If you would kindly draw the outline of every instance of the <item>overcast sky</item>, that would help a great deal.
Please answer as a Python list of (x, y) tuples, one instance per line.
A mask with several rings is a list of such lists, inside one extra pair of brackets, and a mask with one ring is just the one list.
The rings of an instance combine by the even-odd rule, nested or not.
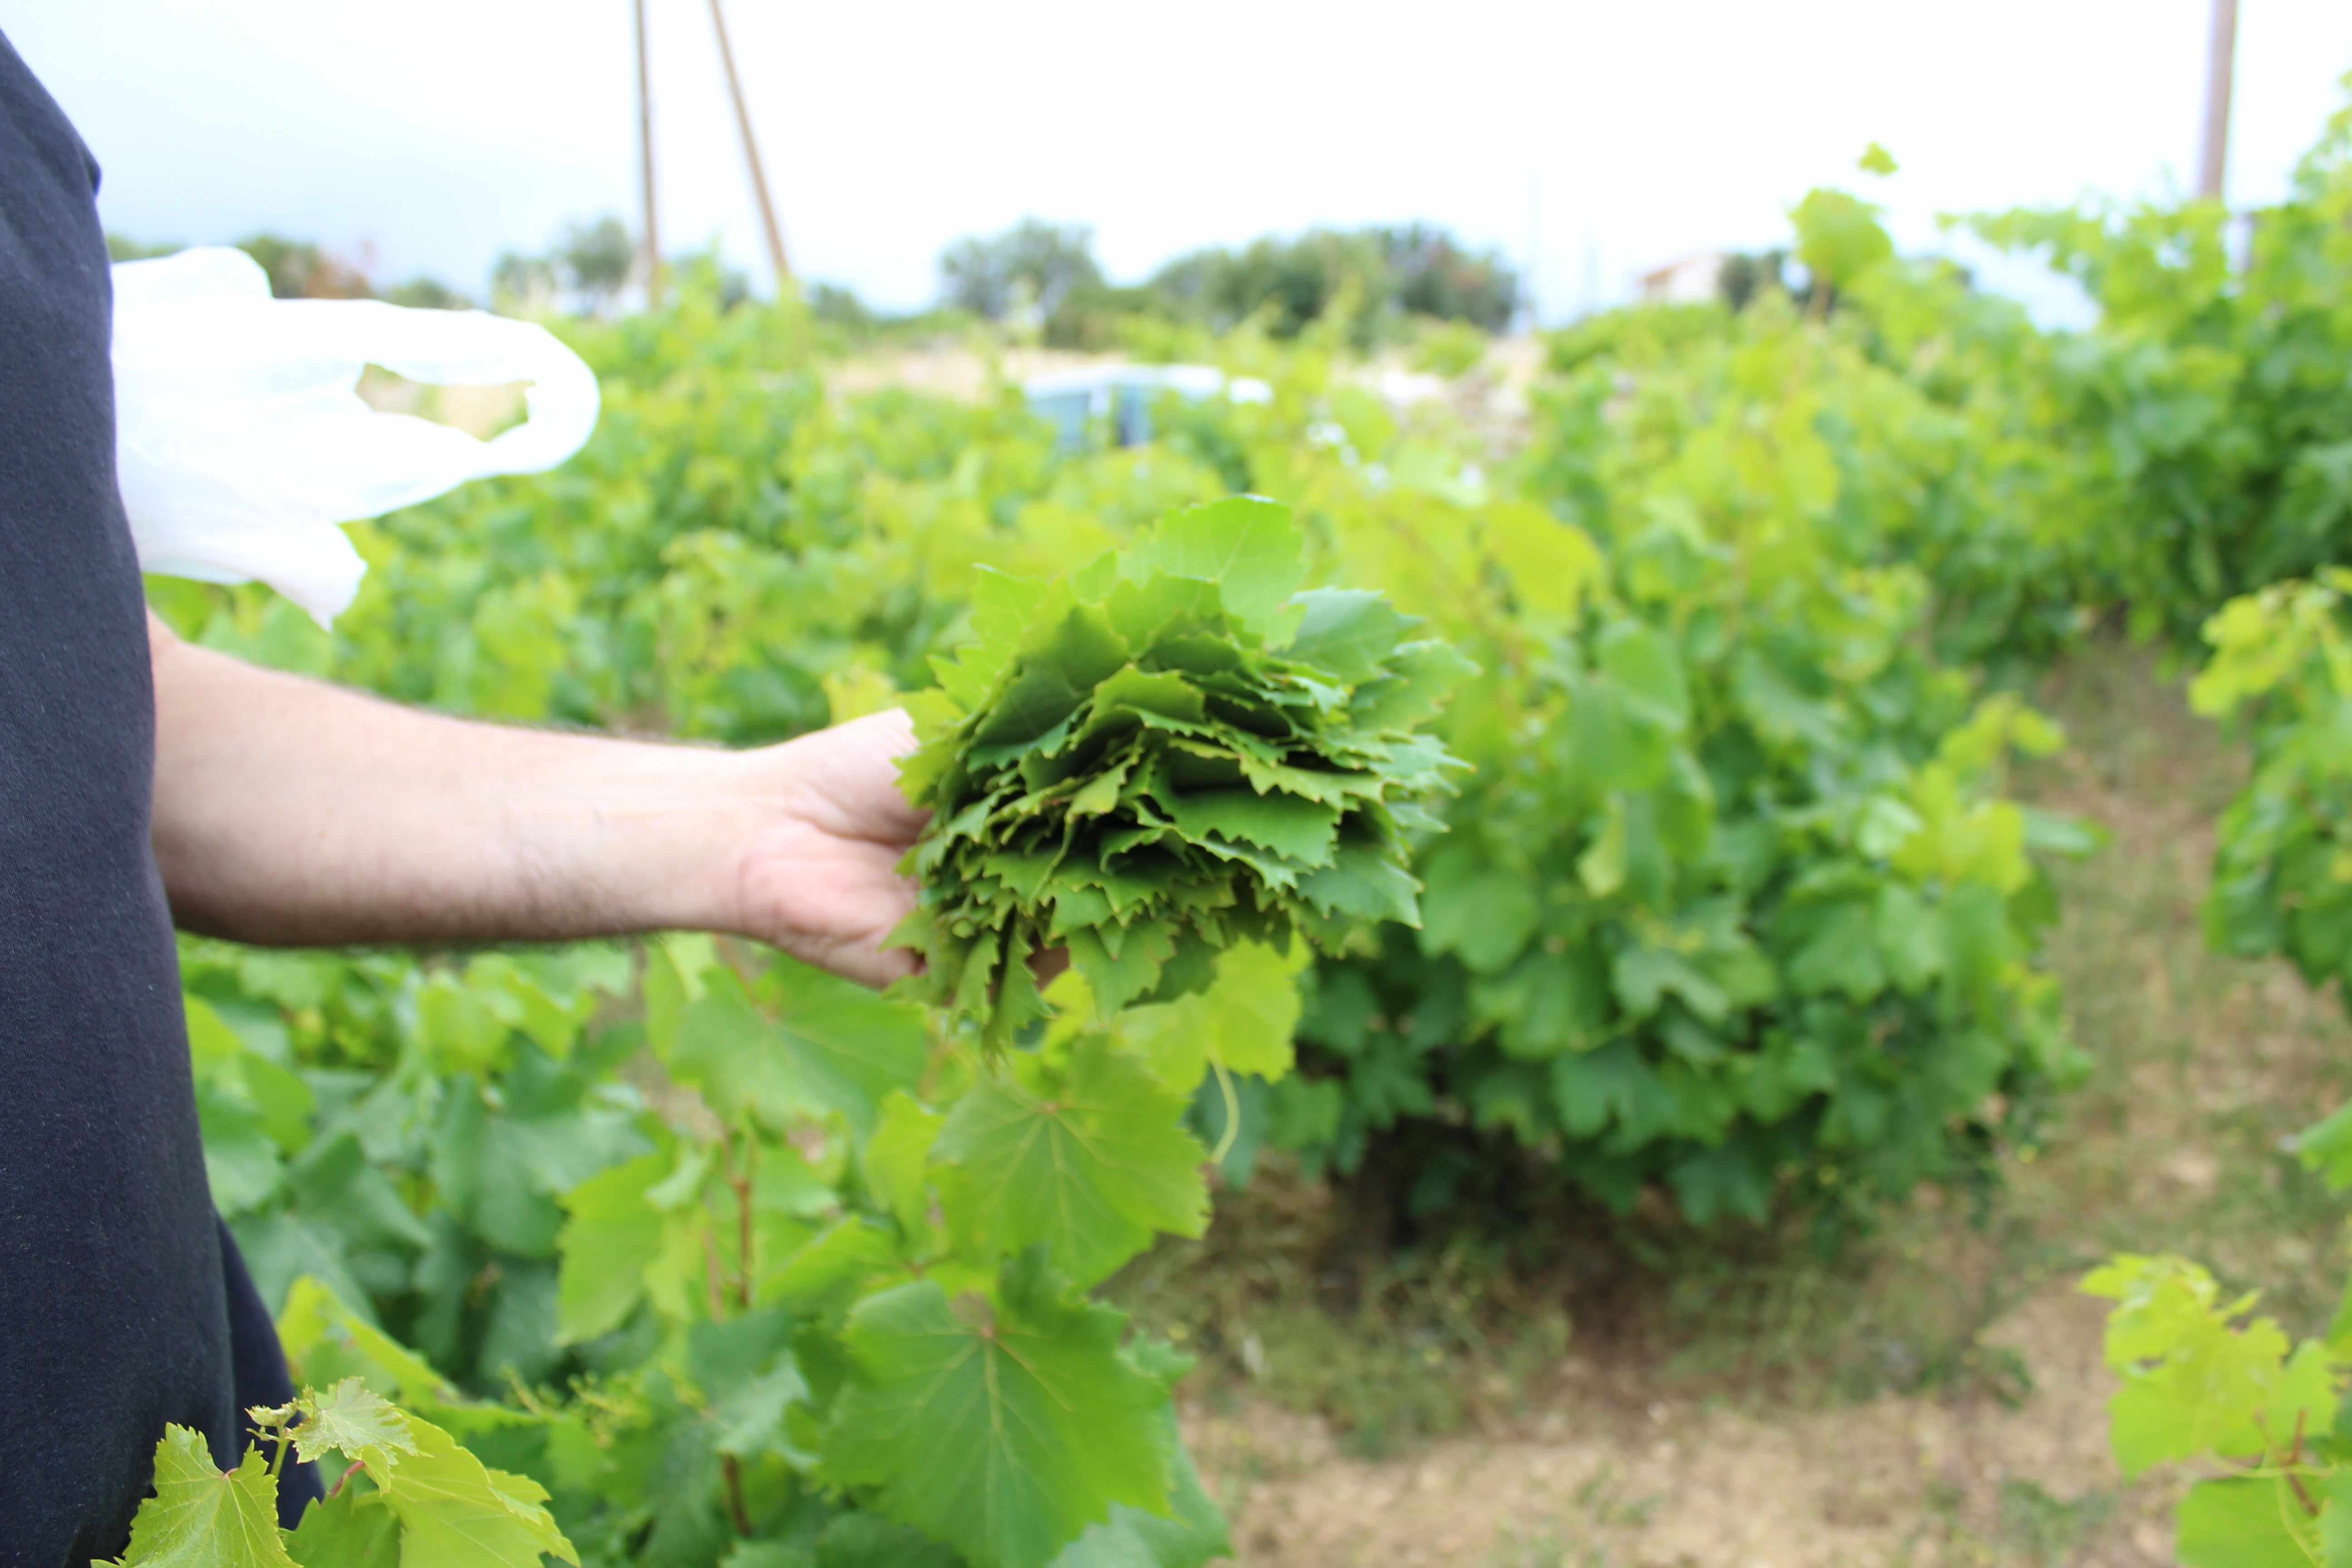
[[(728, 17), (794, 269), (901, 308), (929, 301), (942, 245), (1032, 215), (1093, 225), (1107, 268), (1124, 280), (1189, 247), (1313, 225), (1433, 218), (1530, 267), (1548, 319), (1625, 294), (1635, 272), (1693, 251), (1779, 240), (1787, 206), (1812, 183), (1845, 180), (1868, 140), (1884, 142), (1905, 165), (1880, 195), (1907, 243), (1928, 240), (1937, 211), (2155, 193), (2194, 182), (2210, 0), (1798, 0), (1792, 4), (1457, 0), (1403, 6), (1213, 0), (1173, 5), (1004, 0), (912, 5), (728, 0)], [(568, 219), (635, 210), (635, 122), (628, 0), (0, 0), (0, 27), (75, 119), (106, 170), (100, 207), (111, 230), (143, 238), (221, 243), (262, 227), (322, 241), (390, 281), (421, 271), (478, 291), (499, 250), (543, 247)], [(649, 0), (662, 237), (673, 252), (711, 242), (765, 282), (764, 256), (704, 0)], [(2246, 204), (2273, 197), (2332, 109), (2352, 57), (2352, 2), (2242, 0), (2230, 195)]]

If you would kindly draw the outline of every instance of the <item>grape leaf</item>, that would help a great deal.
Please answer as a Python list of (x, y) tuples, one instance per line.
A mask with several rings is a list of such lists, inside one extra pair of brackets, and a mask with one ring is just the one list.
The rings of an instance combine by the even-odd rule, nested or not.
[(1046, 1014), (1025, 964), (1030, 954), (1065, 947), (1104, 1011), (1181, 996), (1206, 981), (1209, 956), (1238, 938), (1339, 940), (1350, 919), (1415, 919), (1414, 883), (1402, 868), (1405, 831), (1439, 826), (1418, 800), (1449, 787), (1455, 762), (1435, 739), (1412, 733), (1465, 666), (1440, 644), (1403, 641), (1414, 625), (1375, 595), (1333, 588), (1298, 595), (1300, 540), (1286, 508), (1243, 497), (1171, 515), (1127, 552), (1036, 593), (1022, 614), (992, 615), (984, 641), (919, 725), (919, 746), (901, 769), (905, 792), (931, 819), (904, 864), (921, 884), (920, 903), (892, 940), (923, 951), (926, 973), (917, 987), (932, 1002), (979, 1023), (983, 1048), (999, 1055)]
[(704, 1321), (691, 1326), (688, 1342), (688, 1370), (709, 1397), (713, 1447), (721, 1453), (750, 1457), (778, 1447), (788, 1407), (807, 1398), (810, 1392), (789, 1349), (794, 1321), (787, 1312), (772, 1309), (720, 1322)]
[(403, 1564), (433, 1564), (435, 1568), (538, 1568), (544, 1553), (576, 1566), (579, 1557), (542, 1505), (546, 1492), (528, 1479), (489, 1469), (441, 1428), (411, 1416), (410, 1428), (415, 1448), (387, 1473), (368, 1472), (386, 1507), (400, 1520), (404, 1531)]
[(612, 1168), (581, 1184), (561, 1200), (568, 1215), (559, 1237), (558, 1332), (561, 1342), (572, 1343), (597, 1337), (619, 1326), (646, 1295), (645, 1271), (661, 1255), (667, 1216), (650, 1202), (649, 1194), (669, 1174), (672, 1162), (667, 1155), (651, 1154)]
[(406, 1416), (354, 1376), (336, 1382), (323, 1394), (308, 1391), (295, 1403), (300, 1424), (293, 1429), (295, 1449), (301, 1459), (314, 1462), (332, 1452), (366, 1464), (372, 1471), (391, 1469), (398, 1455), (416, 1452)]
[[(775, 1131), (788, 1131), (798, 1122), (839, 1112), (860, 1133), (870, 1131), (879, 1100), (894, 1089), (912, 1088), (920, 1076), (926, 1049), (921, 1020), (913, 1008), (788, 958), (780, 958), (763, 978), (759, 1000), (733, 971), (720, 966), (705, 974), (705, 994), (685, 1007), (668, 1065), (675, 1077), (698, 1088), (723, 1117), (753, 1115)], [(767, 1001), (775, 1016), (764, 1015), (757, 1002)]]
[(2284, 1478), (2206, 1479), (2193, 1487), (2180, 1503), (2175, 1552), (2187, 1568), (2308, 1568), (2319, 1556), (2302, 1538), (2317, 1534), (2316, 1521), (2310, 1521)]
[(280, 1342), (296, 1376), (320, 1383), (341, 1375), (362, 1375), (371, 1386), (389, 1391), (392, 1396), (415, 1402), (427, 1399), (445, 1404), (457, 1395), (428, 1363), (359, 1315), (329, 1285), (315, 1277), (304, 1276), (295, 1280), (277, 1323)]
[(379, 1495), (347, 1485), (331, 1498), (311, 1503), (285, 1542), (293, 1558), (305, 1568), (400, 1568), (401, 1530), (398, 1519), (383, 1502)]
[(1132, 1009), (1119, 1016), (1111, 1025), (1119, 1041), (1147, 1062), (1154, 1078), (1171, 1091), (1188, 1094), (1200, 1080), (1212, 1056), (1232, 1071), (1278, 1079), (1289, 1071), (1294, 1062), (1294, 1037), (1301, 1010), (1297, 977), (1308, 957), (1301, 943), (1287, 956), (1263, 943), (1241, 942), (1218, 954), (1215, 977), (1208, 988), (1168, 1003)]
[(931, 1153), (956, 1172), (945, 1193), (950, 1223), (961, 1235), (1007, 1254), (1042, 1242), (1055, 1267), (1082, 1285), (1095, 1283), (1147, 1245), (1154, 1230), (1197, 1237), (1206, 1226), (1205, 1151), (1182, 1127), (1184, 1099), (1155, 1081), (1143, 1064), (1097, 1036), (1078, 1043), (1066, 1075), (1055, 1073), (1034, 1058), (1019, 1058), (1005, 1074), (982, 1078), (950, 1111)]
[[(964, 1558), (908, 1527), (870, 1513), (855, 1511), (838, 1515), (826, 1525), (818, 1539), (813, 1568), (967, 1568)], [(725, 1568), (768, 1568), (764, 1563), (735, 1564), (731, 1559)]]
[(259, 1447), (248, 1449), (236, 1471), (220, 1471), (203, 1436), (192, 1429), (172, 1424), (157, 1446), (153, 1489), (133, 1519), (129, 1547), (120, 1563), (125, 1568), (296, 1568), (278, 1532), (276, 1504), (277, 1483)]
[(936, 1141), (943, 1118), (901, 1090), (883, 1101), (877, 1128), (859, 1153), (866, 1184), (874, 1198), (896, 1218), (906, 1234), (911, 1237), (922, 1234), (928, 1204), (926, 1172), (929, 1150)]
[(1405, 639), (1404, 634), (1418, 622), (1398, 614), (1379, 593), (1362, 590), (1318, 589), (1298, 594), (1296, 601), (1304, 611), (1298, 632), (1284, 651), (1288, 658), (1307, 663), (1347, 682), (1362, 682), (1381, 674), (1383, 663)]
[[(1182, 1441), (1172, 1404), (1163, 1408), (1157, 1424), (1160, 1439), (1171, 1468), (1170, 1511), (1164, 1517), (1124, 1505), (1114, 1505), (1108, 1519), (1091, 1527), (1055, 1558), (1051, 1568), (1198, 1568), (1230, 1552), (1231, 1543), (1223, 1519), (1206, 1492)], [(1192, 1363), (1148, 1340), (1136, 1346), (1136, 1360), (1170, 1387)]]
[(977, 1568), (1029, 1568), (1046, 1562), (1118, 1504), (1160, 1515), (1169, 1508), (1170, 1478), (1155, 1425), (1166, 1405), (1165, 1387), (1120, 1354), (1124, 1315), (1098, 1304), (1060, 1300), (1033, 1262), (1008, 1266), (995, 1305), (977, 1294), (952, 1300), (934, 1280), (902, 1286), (867, 1299), (851, 1314), (843, 1339), (857, 1379), (840, 1394), (824, 1438), (825, 1468), (835, 1484), (868, 1490), (879, 1511), (962, 1552)]
[(1297, 589), (1304, 574), (1299, 540), (1287, 507), (1255, 497), (1239, 496), (1178, 512), (1164, 521), (1150, 539), (1126, 554), (1120, 563), (1120, 575), (1139, 584), (1156, 572), (1216, 583), (1222, 602), (1243, 625), (1266, 638), (1275, 629), (1280, 609)]
[(1312, 872), (1299, 883), (1299, 894), (1316, 909), (1327, 914), (1367, 921), (1392, 921), (1418, 928), (1423, 922), (1417, 897), (1421, 884), (1401, 866), (1377, 853), (1345, 845), (1338, 852), (1333, 864)]
[(1237, 790), (1183, 795), (1170, 801), (1170, 811), (1181, 831), (1194, 838), (1213, 837), (1255, 844), (1307, 867), (1328, 865), (1341, 814), (1337, 808), (1297, 796)]

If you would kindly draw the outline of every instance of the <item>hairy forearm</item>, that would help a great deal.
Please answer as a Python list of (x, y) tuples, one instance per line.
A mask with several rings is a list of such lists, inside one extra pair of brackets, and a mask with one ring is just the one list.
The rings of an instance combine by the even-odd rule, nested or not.
[(548, 941), (663, 929), (740, 929), (740, 847), (759, 837), (779, 808), (773, 778), (761, 755), (503, 728), (408, 710), (330, 685), (261, 669), (182, 642), (152, 626), (158, 721), (153, 845), (176, 921), (187, 929), (253, 942), (303, 945)]

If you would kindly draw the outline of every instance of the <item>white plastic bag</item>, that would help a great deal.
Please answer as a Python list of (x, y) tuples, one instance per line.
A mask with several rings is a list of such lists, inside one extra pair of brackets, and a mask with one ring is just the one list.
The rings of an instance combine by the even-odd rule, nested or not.
[[(261, 580), (287, 595), (324, 626), (351, 603), (366, 565), (338, 525), (427, 500), (478, 476), (540, 471), (563, 461), (586, 441), (600, 404), (593, 373), (570, 350), (540, 326), (479, 312), (403, 309), (370, 300), (274, 300), (262, 268), (237, 249), (202, 248), (115, 267), (113, 338), (119, 482), (142, 571), (223, 584)], [(486, 441), (422, 418), (374, 412), (355, 393), (356, 380), (368, 363), (424, 384), (478, 385), (526, 382), (527, 422)]]

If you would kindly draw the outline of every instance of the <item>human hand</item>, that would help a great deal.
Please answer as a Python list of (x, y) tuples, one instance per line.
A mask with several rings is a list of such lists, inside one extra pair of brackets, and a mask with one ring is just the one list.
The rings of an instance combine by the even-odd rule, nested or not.
[(741, 756), (741, 763), (760, 773), (772, 790), (768, 811), (743, 847), (735, 879), (736, 929), (803, 960), (867, 984), (881, 986), (913, 971), (916, 956), (907, 950), (883, 950), (881, 943), (916, 903), (915, 887), (896, 869), (928, 816), (909, 805), (897, 785), (897, 759), (915, 747), (912, 723), (903, 710), (895, 710), (848, 721)]

